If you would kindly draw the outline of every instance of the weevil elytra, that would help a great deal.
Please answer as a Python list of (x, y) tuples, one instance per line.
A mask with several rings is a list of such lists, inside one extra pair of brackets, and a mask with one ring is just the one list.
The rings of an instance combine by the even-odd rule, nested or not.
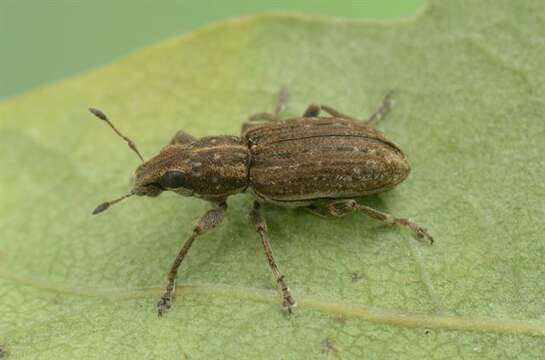
[[(396, 224), (409, 229), (420, 239), (433, 240), (426, 229), (405, 218), (399, 218), (356, 202), (355, 198), (388, 190), (405, 180), (411, 170), (404, 151), (371, 126), (391, 109), (391, 95), (386, 96), (377, 111), (364, 121), (343, 114), (328, 106), (311, 104), (301, 117), (282, 120), (280, 116), (288, 97), (284, 87), (279, 93), (277, 105), (272, 113), (259, 113), (252, 116), (242, 126), (241, 136), (210, 136), (198, 139), (180, 130), (157, 155), (145, 161), (132, 141), (117, 130), (102, 111), (91, 108), (92, 113), (110, 125), (115, 132), (124, 139), (143, 162), (135, 171), (133, 188), (129, 193), (115, 200), (100, 204), (92, 214), (100, 213), (113, 204), (134, 195), (155, 197), (164, 191), (172, 191), (185, 196), (194, 196), (210, 202), (213, 206), (200, 219), (194, 227), (191, 235), (181, 248), (172, 265), (167, 277), (167, 285), (156, 307), (160, 317), (171, 307), (176, 277), (179, 267), (196, 238), (222, 222), (227, 208), (227, 197), (247, 191), (255, 198), (249, 217), (260, 237), (268, 263), (282, 296), (282, 305), (290, 314), (296, 303), (287, 285), (286, 279), (277, 266), (267, 235), (267, 227), (261, 211), (261, 204), (266, 203), (287, 207), (301, 207), (323, 217), (340, 217), (357, 211), (386, 224)], [(319, 116), (323, 111), (329, 116)]]

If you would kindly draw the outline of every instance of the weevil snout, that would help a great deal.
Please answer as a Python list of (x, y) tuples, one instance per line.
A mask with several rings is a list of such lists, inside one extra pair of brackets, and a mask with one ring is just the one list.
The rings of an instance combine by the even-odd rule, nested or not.
[(133, 187), (132, 191), (139, 196), (147, 196), (156, 197), (162, 193), (163, 189), (160, 185), (157, 180), (154, 176), (150, 176), (148, 168), (146, 163), (142, 163), (135, 171), (133, 177)]
[(191, 169), (185, 160), (187, 150), (179, 146), (167, 146), (161, 153), (140, 165), (137, 168), (134, 175), (134, 180), (133, 191), (136, 195), (153, 197), (158, 196), (161, 192), (169, 190), (184, 195), (189, 196), (193, 193), (190, 189), (190, 177)]

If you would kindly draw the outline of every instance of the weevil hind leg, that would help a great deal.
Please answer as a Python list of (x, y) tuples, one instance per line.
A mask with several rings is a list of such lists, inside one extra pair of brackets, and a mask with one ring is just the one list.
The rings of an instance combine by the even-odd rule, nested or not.
[(191, 135), (182, 130), (179, 130), (172, 138), (169, 142), (169, 145), (184, 144), (190, 144), (196, 141), (196, 139)]
[(285, 276), (280, 271), (276, 263), (267, 235), (267, 225), (262, 215), (259, 202), (255, 201), (250, 214), (250, 218), (256, 229), (261, 239), (267, 261), (282, 296), (282, 307), (290, 314), (292, 314), (296, 305), (295, 301), (286, 283)]
[(180, 250), (173, 263), (167, 277), (167, 284), (163, 294), (157, 304), (158, 315), (162, 316), (169, 310), (172, 305), (173, 295), (175, 286), (175, 282), (178, 270), (182, 262), (189, 251), (195, 239), (209, 230), (221, 223), (224, 217), (227, 207), (227, 203), (221, 202), (215, 207), (207, 211), (200, 219), (198, 223), (194, 226), (192, 234), (184, 244)]
[(405, 218), (397, 218), (389, 214), (385, 213), (364, 205), (358, 204), (354, 199), (347, 199), (345, 200), (336, 200), (322, 206), (310, 205), (307, 209), (314, 214), (323, 217), (341, 217), (356, 212), (360, 212), (376, 220), (389, 225), (398, 225), (406, 228), (412, 231), (415, 236), (418, 240), (422, 240), (426, 239), (432, 245), (435, 239), (428, 233), (427, 229)]

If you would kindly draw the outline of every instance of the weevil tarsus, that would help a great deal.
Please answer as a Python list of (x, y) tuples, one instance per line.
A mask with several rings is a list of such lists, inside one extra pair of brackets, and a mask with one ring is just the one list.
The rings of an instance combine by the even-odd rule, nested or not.
[(208, 210), (200, 219), (194, 227), (191, 235), (188, 240), (186, 240), (176, 257), (167, 276), (167, 284), (163, 294), (157, 305), (158, 316), (163, 316), (171, 306), (173, 297), (173, 293), (175, 286), (175, 282), (179, 267), (190, 249), (195, 239), (220, 224), (223, 220), (227, 207), (227, 203), (223, 201), (219, 203), (213, 208)]

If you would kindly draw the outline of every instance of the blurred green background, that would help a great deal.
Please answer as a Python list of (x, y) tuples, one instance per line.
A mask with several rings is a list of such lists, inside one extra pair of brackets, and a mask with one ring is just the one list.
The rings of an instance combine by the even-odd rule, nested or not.
[(388, 19), (414, 15), (422, 8), (425, 0), (271, 0), (264, 1), (250, 0), (163, 0), (159, 1), (143, 0), (134, 1), (124, 0), (0, 0), (0, 99), (23, 92), (33, 87), (59, 79), (110, 62), (139, 48), (162, 39), (182, 33), (216, 20), (263, 11), (298, 11), (312, 14), (363, 19)]

